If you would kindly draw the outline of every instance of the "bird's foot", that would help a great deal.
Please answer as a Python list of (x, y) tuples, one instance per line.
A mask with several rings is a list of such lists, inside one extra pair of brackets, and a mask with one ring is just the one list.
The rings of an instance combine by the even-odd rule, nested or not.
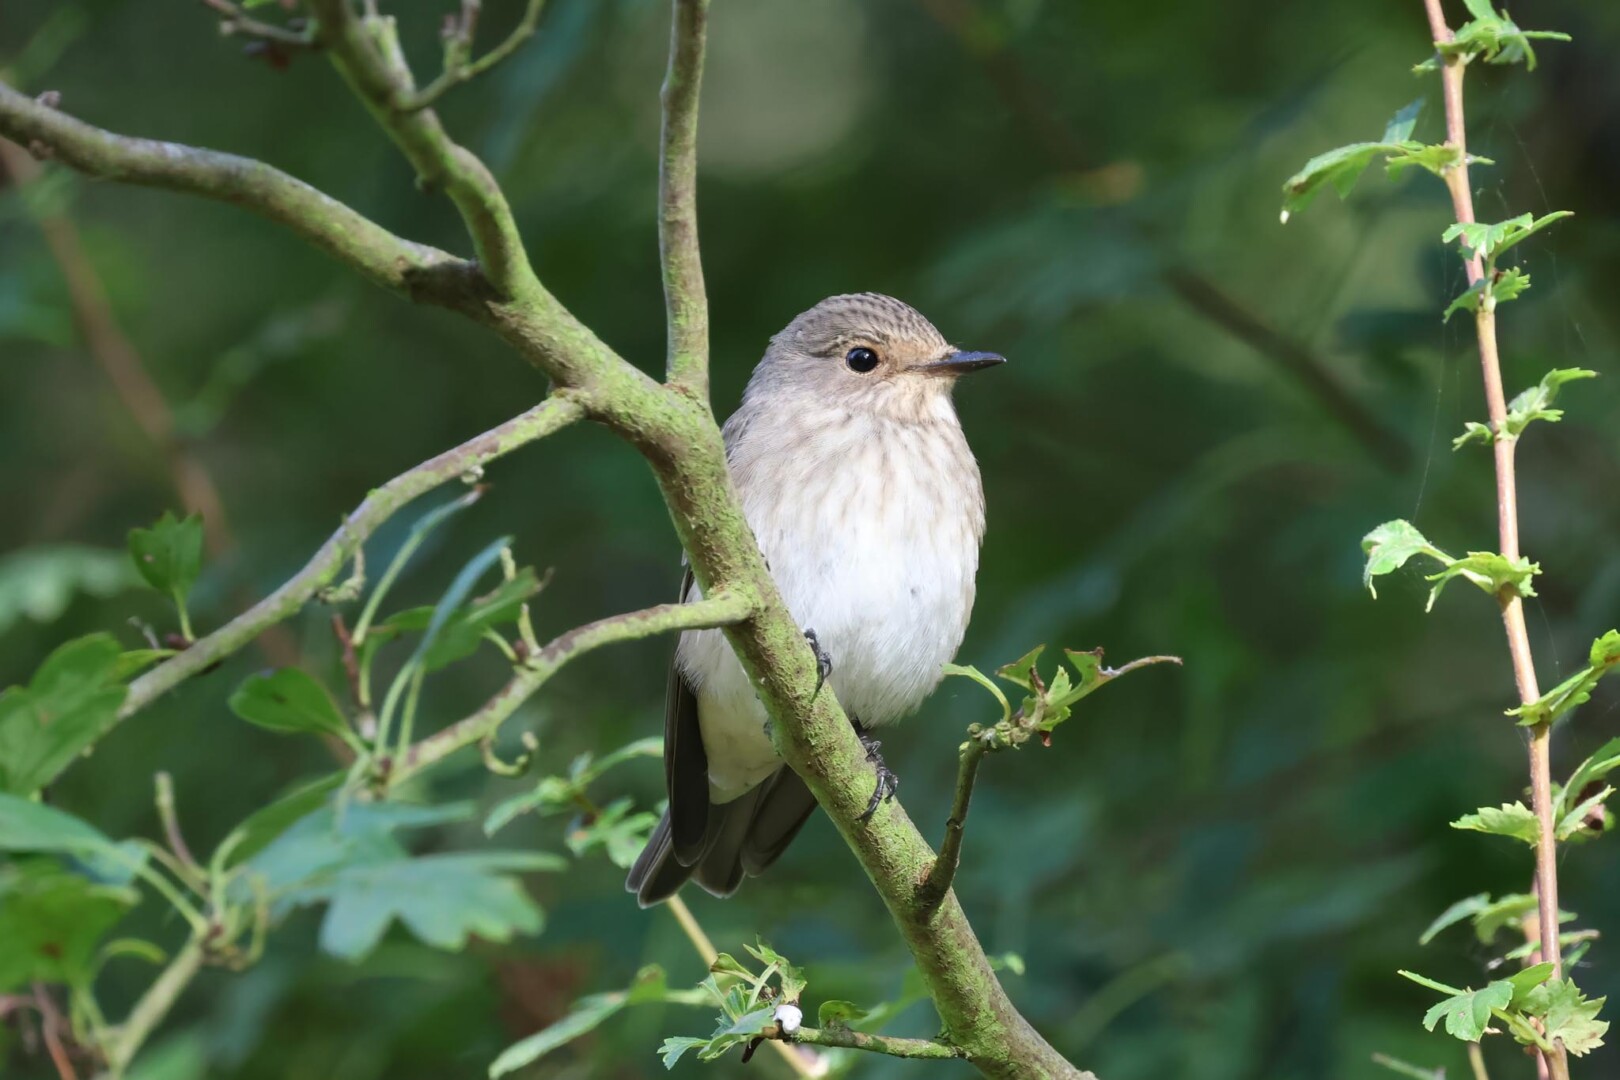
[(873, 737), (856, 721), (855, 729), (866, 752), (867, 760), (874, 763), (876, 775), (874, 791), (866, 808), (857, 820), (864, 822), (869, 820), (876, 812), (880, 804), (892, 800), (899, 786), (899, 778), (885, 763), (880, 753), (881, 743)]
[(829, 654), (823, 649), (814, 630), (807, 628), (804, 632), (805, 639), (811, 648), (817, 664), (817, 679), (812, 696), (812, 701), (816, 698), (833, 671), (833, 662)]

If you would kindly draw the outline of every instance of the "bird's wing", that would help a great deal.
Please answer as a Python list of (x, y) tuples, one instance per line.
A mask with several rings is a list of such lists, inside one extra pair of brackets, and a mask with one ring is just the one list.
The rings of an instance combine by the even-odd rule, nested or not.
[[(702, 856), (706, 844), (709, 810), (708, 764), (699, 723), (697, 699), (672, 655), (666, 693), (664, 760), (671, 844), (676, 858), (682, 865), (691, 866)], [(689, 567), (682, 577), (680, 601), (685, 602), (693, 586), (693, 575)]]

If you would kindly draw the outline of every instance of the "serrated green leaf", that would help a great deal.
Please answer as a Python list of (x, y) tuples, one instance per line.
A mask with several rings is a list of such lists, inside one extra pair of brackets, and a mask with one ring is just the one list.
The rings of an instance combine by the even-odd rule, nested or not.
[(603, 850), (611, 862), (622, 869), (628, 869), (644, 849), (652, 831), (659, 821), (659, 815), (651, 812), (629, 813), (633, 802), (628, 796), (611, 803), (592, 819), (580, 823), (565, 834), (564, 841), (575, 857), (582, 857), (597, 849)]
[(1453, 449), (1458, 450), (1469, 444), (1477, 442), (1486, 445), (1492, 444), (1494, 437), (1490, 427), (1486, 424), (1474, 421), (1470, 421), (1465, 424), (1465, 430), (1463, 434), (1453, 439)]
[(1570, 978), (1549, 980), (1526, 995), (1524, 1011), (1543, 1020), (1546, 1038), (1562, 1040), (1569, 1053), (1581, 1056), (1601, 1046), (1609, 1024), (1596, 1018), (1607, 998), (1586, 999)]
[(296, 786), (242, 820), (220, 845), (223, 866), (233, 866), (252, 859), (295, 824), (325, 805), (330, 795), (341, 787), (345, 777), (344, 772), (336, 772)]
[(140, 576), (156, 590), (183, 602), (200, 573), (204, 535), (201, 517), (195, 513), (177, 521), (172, 512), (167, 511), (151, 528), (131, 530), (128, 536), (128, 549)]
[(1452, 561), (1436, 574), (1426, 576), (1426, 580), (1434, 583), (1425, 610), (1431, 610), (1446, 584), (1459, 577), (1472, 583), (1490, 595), (1499, 597), (1505, 589), (1513, 588), (1521, 597), (1534, 597), (1533, 577), (1540, 572), (1539, 565), (1522, 557), (1511, 560), (1494, 552), (1468, 552), (1465, 557)]
[(1022, 688), (1033, 691), (1039, 678), (1036, 668), (1036, 664), (1045, 647), (1044, 644), (1035, 647), (1018, 660), (1002, 666), (996, 670), (997, 676)]
[(780, 992), (776, 1000), (780, 1002), (795, 1003), (799, 1001), (807, 984), (800, 968), (778, 953), (762, 940), (757, 940), (756, 946), (744, 946), (751, 955), (775, 970)]
[(1528, 213), (1497, 223), (1456, 223), (1447, 228), (1442, 236), (1443, 242), (1461, 241), (1464, 256), (1468, 258), (1480, 258), (1491, 265), (1503, 254), (1526, 239), (1557, 221), (1574, 215), (1568, 211), (1557, 211), (1537, 219)]
[(1569, 35), (1559, 32), (1522, 30), (1512, 20), (1493, 10), (1485, 0), (1467, 0), (1467, 5), (1474, 18), (1457, 29), (1450, 42), (1436, 42), (1436, 49), (1441, 55), (1460, 56), (1465, 63), (1478, 58), (1493, 64), (1525, 63), (1528, 70), (1534, 70), (1537, 60), (1530, 40), (1570, 41)]
[(1534, 421), (1559, 422), (1563, 416), (1563, 410), (1551, 407), (1560, 387), (1568, 382), (1596, 377), (1597, 372), (1585, 369), (1554, 369), (1546, 374), (1537, 385), (1517, 394), (1508, 405), (1504, 426), (1504, 438), (1518, 438), (1529, 424)]
[(282, 734), (316, 733), (344, 737), (351, 735), (348, 726), (332, 697), (321, 684), (308, 674), (296, 668), (283, 669), (249, 676), (228, 699), (229, 707), (238, 717), (265, 729)]
[(49, 859), (33, 859), (0, 865), (0, 994), (37, 983), (59, 983), (85, 990), (93, 975), (97, 948), (102, 938), (140, 898), (132, 888), (97, 883), (82, 875), (66, 871)]
[(1611, 630), (1596, 640), (1589, 651), (1589, 665), (1543, 695), (1537, 701), (1506, 711), (1506, 715), (1518, 717), (1519, 726), (1532, 726), (1544, 722), (1551, 723), (1567, 712), (1588, 701), (1597, 684), (1603, 676), (1620, 669), (1620, 631)]
[(1448, 306), (1443, 313), (1443, 321), (1448, 323), (1451, 316), (1457, 312), (1463, 310), (1474, 312), (1479, 310), (1481, 299), (1485, 289), (1485, 280), (1482, 279), (1457, 296)]
[(1489, 301), (1492, 306), (1515, 299), (1530, 288), (1530, 276), (1517, 268), (1511, 268), (1501, 272), (1489, 289)]
[(1509, 837), (1535, 845), (1538, 839), (1538, 824), (1533, 812), (1520, 802), (1504, 803), (1500, 808), (1484, 807), (1451, 823), (1453, 828)]
[(45, 659), (26, 687), (13, 687), (0, 694), (0, 791), (29, 796), (48, 784), (116, 723), (117, 713), (128, 691), (117, 679), (121, 648), (109, 634), (94, 634), (62, 644)]
[[(1455, 148), (1445, 144), (1425, 144), (1410, 142), (1402, 145), (1386, 159), (1386, 173), (1389, 178), (1397, 180), (1407, 168), (1419, 167), (1437, 176), (1460, 163), (1462, 158)], [(1476, 164), (1491, 164), (1489, 159), (1473, 156), (1469, 159)]]
[[(1563, 817), (1556, 819), (1555, 832), (1558, 840), (1563, 841), (1579, 837), (1583, 839), (1607, 829), (1609, 815), (1604, 805), (1608, 797), (1614, 793), (1614, 787), (1605, 785), (1598, 791), (1570, 809)], [(1596, 812), (1603, 819), (1601, 827), (1589, 825), (1588, 820)]]
[(1423, 554), (1444, 564), (1452, 562), (1451, 558), (1435, 547), (1413, 526), (1405, 520), (1395, 520), (1379, 525), (1362, 539), (1362, 549), (1367, 558), (1363, 578), (1364, 584), (1375, 599), (1374, 578), (1391, 573), (1401, 568), (1414, 556)]
[(1489, 1025), (1493, 1009), (1506, 1009), (1513, 997), (1513, 985), (1506, 980), (1499, 980), (1478, 991), (1468, 990), (1443, 1000), (1431, 1008), (1423, 1018), (1424, 1027), (1432, 1032), (1443, 1017), (1447, 1033), (1466, 1042), (1478, 1042)]
[(1537, 909), (1537, 900), (1533, 894), (1520, 893), (1505, 895), (1493, 901), (1474, 916), (1474, 929), (1477, 939), (1483, 944), (1490, 945), (1494, 943), (1498, 934), (1505, 929), (1517, 930), (1524, 917)]
[(667, 1037), (658, 1052), (665, 1070), (673, 1069), (675, 1065), (688, 1051), (705, 1049), (709, 1044), (708, 1039), (680, 1036), (676, 1037)]

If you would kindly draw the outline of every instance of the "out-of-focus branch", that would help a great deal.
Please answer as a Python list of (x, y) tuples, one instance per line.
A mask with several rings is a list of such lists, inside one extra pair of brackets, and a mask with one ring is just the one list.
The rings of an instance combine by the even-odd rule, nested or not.
[(433, 109), (412, 105), (418, 91), (399, 44), (393, 17), (368, 13), (358, 17), (349, 0), (307, 0), (318, 23), (317, 35), (339, 70), (385, 132), (415, 168), (421, 183), (444, 191), (456, 207), (472, 239), (481, 270), (503, 299), (530, 295), (539, 285), (531, 268), (509, 204), (490, 171), (475, 155), (452, 140)]
[(463, 0), (460, 18), (447, 20), (444, 69), (434, 81), (406, 98), (400, 107), (407, 112), (429, 107), (451, 89), (486, 72), (506, 59), (535, 33), (545, 0), (528, 0), (521, 20), (504, 41), (478, 60), (470, 59), (481, 0)]
[(697, 133), (709, 0), (676, 0), (673, 6), (668, 66), (661, 94), (663, 113), (660, 171), (659, 234), (667, 324), (667, 379), (705, 402), (708, 397), (709, 319), (697, 224)]
[[(75, 223), (63, 213), (43, 213), (36, 219), (52, 257), (59, 266), (87, 351), (107, 377), (121, 403), (143, 433), (167, 459), (171, 481), (186, 509), (202, 514), (208, 551), (216, 557), (235, 546), (224, 504), (208, 470), (177, 437), (171, 409), (111, 310), (102, 283), (84, 251)], [(41, 168), (27, 152), (8, 140), (0, 139), (0, 165), (20, 190), (38, 178)]]
[[(1553, 965), (1553, 979), (1562, 976), (1557, 865), (1557, 842), (1551, 786), (1550, 721), (1542, 721), (1531, 728), (1528, 757), (1533, 809), (1538, 822), (1535, 883), (1541, 958)], [(1463, 89), (1466, 61), (1462, 55), (1451, 51), (1440, 56), (1448, 145), (1457, 151), (1456, 163), (1441, 174), (1451, 194), (1457, 223), (1476, 222), (1469, 177)], [(1521, 601), (1518, 591), (1509, 585), (1497, 594), (1520, 701), (1528, 705), (1541, 697)], [(1511, 562), (1520, 558), (1515, 459), (1517, 439), (1496, 437), (1492, 440), (1496, 478), (1500, 554)], [(1504, 431), (1507, 410), (1497, 338), (1494, 304), (1481, 302), (1475, 312), (1475, 326), (1490, 428), (1499, 435)], [(1433, 40), (1437, 45), (1454, 40), (1439, 0), (1423, 0)], [(1553, 1051), (1543, 1051), (1542, 1058), (1552, 1080), (1568, 1080), (1568, 1060), (1561, 1040), (1552, 1040)], [(1470, 288), (1480, 285), (1486, 272), (1479, 251), (1465, 251), (1464, 260)]]
[[(1159, 272), (1167, 289), (1192, 310), (1283, 368), (1311, 393), (1332, 416), (1386, 468), (1399, 472), (1410, 466), (1411, 452), (1405, 441), (1351, 393), (1324, 358), (1299, 341), (1275, 329), (1252, 310), (1224, 292), (1207, 276), (1170, 255)], [(1101, 165), (1065, 119), (1048, 105), (1053, 97), (1021, 66), (1000, 35), (983, 32), (976, 0), (916, 0), (926, 13), (955, 37), (961, 47), (978, 61), (1010, 112), (1031, 135), (1050, 160), (1062, 169), (1083, 173), (1096, 171)], [(1143, 241), (1157, 247), (1161, 243), (1139, 229)]]
[(118, 1027), (114, 1038), (106, 1048), (109, 1066), (114, 1075), (121, 1076), (146, 1040), (167, 1015), (180, 995), (201, 969), (205, 956), (205, 946), (201, 937), (194, 935), (180, 950), (137, 1002), (125, 1022)]
[(405, 472), (372, 492), (300, 572), (251, 609), (133, 681), (118, 715), (121, 720), (133, 715), (159, 695), (245, 646), (266, 628), (290, 617), (331, 582), (364, 542), (381, 524), (414, 498), (481, 467), (515, 449), (547, 436), (583, 416), (582, 406), (564, 390), (521, 415)]
[(241, 6), (231, 0), (201, 0), (203, 5), (221, 15), (220, 29), (223, 34), (244, 36), (287, 48), (304, 49), (312, 48), (315, 43), (309, 27), (286, 27), (264, 22), (247, 15)]
[(745, 591), (727, 589), (689, 603), (666, 604), (598, 620), (563, 633), (526, 658), (512, 679), (479, 710), (410, 746), (397, 760), (379, 763), (379, 770), (390, 783), (399, 781), (457, 751), (494, 735), (507, 718), (567, 663), (602, 646), (630, 641), (671, 632), (732, 626), (749, 618), (758, 610), (759, 597)]
[(28, 148), (37, 157), (55, 158), (92, 177), (183, 192), (239, 205), (284, 226), (377, 283), (416, 300), (450, 306), (470, 292), (477, 292), (479, 275), (471, 264), (431, 247), (404, 240), (314, 188), (260, 161), (178, 144), (113, 134), (68, 116), (50, 104), (29, 97), (0, 82), (0, 134)]

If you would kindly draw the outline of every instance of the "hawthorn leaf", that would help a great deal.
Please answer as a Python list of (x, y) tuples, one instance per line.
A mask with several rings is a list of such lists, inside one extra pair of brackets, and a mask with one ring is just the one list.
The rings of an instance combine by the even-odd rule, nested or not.
[(38, 983), (60, 983), (84, 990), (93, 976), (97, 949), (102, 938), (140, 898), (137, 891), (126, 886), (98, 883), (81, 874), (69, 872), (49, 859), (33, 859), (0, 865), (0, 994)]
[(204, 533), (200, 515), (192, 514), (183, 519), (176, 519), (171, 511), (165, 511), (161, 518), (149, 528), (131, 530), (128, 536), (128, 548), (138, 573), (155, 590), (175, 598), (178, 603), (182, 603), (200, 574)]
[(1538, 839), (1538, 824), (1534, 813), (1520, 801), (1509, 804), (1505, 803), (1499, 808), (1484, 807), (1451, 823), (1454, 829), (1475, 831), (1518, 839), (1535, 846)]
[(297, 668), (284, 668), (275, 671), (248, 676), (229, 699), (227, 704), (238, 717), (265, 729), (282, 734), (326, 734), (344, 738), (351, 735), (347, 724), (333, 699), (323, 686), (311, 676)]
[(1466, 990), (1443, 1000), (1430, 1008), (1423, 1018), (1423, 1026), (1432, 1032), (1440, 1020), (1444, 1019), (1446, 1032), (1465, 1042), (1478, 1042), (1484, 1034), (1492, 1018), (1492, 1009), (1507, 1009), (1514, 995), (1514, 985), (1505, 979), (1490, 983), (1482, 991)]
[(1391, 573), (1401, 568), (1415, 555), (1423, 554), (1445, 564), (1452, 562), (1449, 556), (1435, 547), (1409, 522), (1397, 519), (1378, 526), (1362, 539), (1362, 549), (1367, 558), (1363, 578), (1364, 584), (1375, 599), (1374, 578)]

